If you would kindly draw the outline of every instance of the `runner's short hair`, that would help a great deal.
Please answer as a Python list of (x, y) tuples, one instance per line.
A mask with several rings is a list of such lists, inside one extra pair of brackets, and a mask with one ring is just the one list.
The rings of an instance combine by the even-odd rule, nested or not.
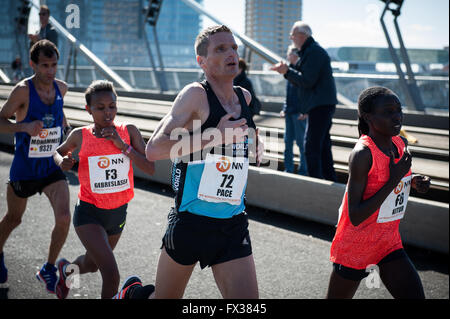
[(117, 98), (117, 94), (116, 92), (113, 83), (109, 81), (105, 80), (97, 80), (92, 82), (86, 90), (85, 93), (86, 104), (90, 106), (91, 104), (92, 98), (94, 94), (101, 92), (112, 92)]
[(196, 55), (206, 57), (207, 55), (207, 51), (209, 43), (209, 37), (215, 33), (224, 32), (232, 33), (232, 32), (227, 26), (223, 25), (214, 25), (216, 26), (211, 26), (201, 31), (198, 35), (195, 42), (195, 49)]
[(31, 47), (30, 52), (30, 58), (33, 62), (37, 64), (39, 63), (38, 59), (41, 52), (46, 56), (46, 57), (51, 58), (55, 53), (58, 60), (59, 58), (59, 52), (55, 44), (48, 40), (44, 39), (37, 42)]

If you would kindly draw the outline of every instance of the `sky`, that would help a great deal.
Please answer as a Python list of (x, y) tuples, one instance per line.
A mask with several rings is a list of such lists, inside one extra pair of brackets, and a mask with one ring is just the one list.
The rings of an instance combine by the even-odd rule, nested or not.
[[(387, 43), (379, 20), (385, 3), (379, 0), (303, 0), (302, 20), (306, 22), (311, 26), (314, 38), (324, 47), (354, 46), (387, 47)], [(449, 0), (404, 0), (398, 22), (406, 48), (428, 48), (441, 49), (449, 44)], [(231, 27), (239, 32), (244, 33), (245, 29), (245, 0), (203, 0), (203, 5), (205, 9)], [(384, 19), (394, 46), (399, 47), (393, 24), (393, 15), (388, 11)], [(30, 21), (30, 26), (38, 31), (39, 26), (37, 14), (30, 14), (35, 17), (35, 21)], [(203, 27), (216, 24), (207, 18), (203, 18)], [(40, 0), (32, 0), (38, 3)]]
[[(303, 0), (302, 20), (306, 22), (311, 26), (314, 38), (324, 47), (354, 46), (387, 47), (387, 43), (379, 20), (385, 4), (379, 0)], [(408, 48), (428, 48), (441, 49), (449, 44), (449, 0), (431, 0), (427, 1), (413, 0), (404, 0), (400, 15), (397, 20), (400, 28), (404, 44)], [(245, 33), (245, 0), (203, 0), (204, 8), (239, 32)], [(393, 24), (393, 15), (388, 11), (384, 19), (394, 46), (399, 47)], [(208, 19), (204, 18), (204, 27), (215, 23)]]

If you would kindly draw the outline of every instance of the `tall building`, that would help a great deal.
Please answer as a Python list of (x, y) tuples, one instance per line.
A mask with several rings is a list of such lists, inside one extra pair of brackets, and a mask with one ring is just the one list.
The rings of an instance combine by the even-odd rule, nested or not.
[[(202, 21), (200, 16), (193, 9), (189, 7), (183, 2), (179, 0), (163, 0), (161, 10), (157, 24), (157, 36), (160, 44), (161, 52), (164, 62), (164, 66), (171, 67), (198, 67), (195, 58), (194, 41), (201, 28)], [(152, 30), (148, 28), (149, 39), (151, 43), (155, 43)], [(198, 4), (203, 5), (203, 0), (195, 0)], [(155, 56), (156, 54), (156, 49), (153, 44), (152, 49)]]
[[(110, 66), (122, 66), (147, 67), (151, 65), (145, 41), (144, 22), (144, 9), (148, 4), (147, 0), (47, 0), (40, 3), (46, 3), (51, 11), (51, 15), (64, 26), (68, 14), (65, 10), (69, 4), (76, 4), (80, 9), (80, 27), (69, 30), (74, 36), (105, 63)], [(193, 44), (201, 26), (201, 21), (199, 15), (179, 0), (163, 0), (156, 28), (164, 67), (191, 67), (196, 65)], [(157, 53), (152, 28), (147, 23), (146, 28), (149, 41), (155, 62), (158, 66)], [(69, 50), (65, 39), (61, 39), (59, 46), (63, 60)], [(79, 53), (77, 59), (77, 64), (89, 64)], [(201, 4), (203, 0), (196, 0)]]
[(24, 1), (10, 0), (0, 0), (0, 15), (2, 18), (2, 24), (0, 28), (0, 64), (5, 64), (10, 65), (11, 63), (17, 55), (21, 56), (23, 64), (27, 64), (28, 55), (27, 54), (27, 49), (28, 43), (26, 34), (27, 22), (25, 13), (21, 14), (24, 5)]
[[(245, 11), (245, 34), (282, 57), (286, 56), (287, 47), (291, 44), (289, 37), (290, 30), (295, 21), (301, 20), (302, 14), (302, 0), (246, 0)], [(261, 69), (266, 62), (256, 54), (252, 54), (251, 69)]]

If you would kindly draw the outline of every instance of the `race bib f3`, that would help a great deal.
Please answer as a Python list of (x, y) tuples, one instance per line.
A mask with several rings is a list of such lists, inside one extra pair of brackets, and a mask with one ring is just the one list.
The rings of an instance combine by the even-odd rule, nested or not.
[(129, 158), (122, 154), (114, 154), (110, 155), (94, 156), (88, 158), (90, 183), (92, 192), (102, 194), (120, 192), (130, 188), (129, 174), (130, 164)]

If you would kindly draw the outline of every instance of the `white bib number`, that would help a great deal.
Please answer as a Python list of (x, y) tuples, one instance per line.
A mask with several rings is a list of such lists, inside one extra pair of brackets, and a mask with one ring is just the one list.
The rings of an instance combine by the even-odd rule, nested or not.
[(242, 157), (231, 157), (213, 154), (207, 154), (203, 171), (198, 191), (198, 198), (205, 201), (216, 203), (228, 203), (234, 205), (240, 205), (242, 196), (247, 180), (249, 163), (248, 158)]
[(130, 188), (130, 182), (128, 177), (130, 166), (130, 162), (129, 158), (122, 154), (112, 154), (114, 155), (93, 156), (88, 158), (90, 183), (92, 192), (100, 194), (120, 192)]
[(54, 152), (59, 145), (61, 140), (61, 127), (54, 127), (52, 128), (46, 128), (41, 130), (37, 136), (33, 136), (30, 138), (29, 153), (29, 158), (41, 158), (48, 157), (52, 156)]
[(410, 191), (411, 185), (412, 176), (410, 175), (404, 177), (397, 186), (384, 201), (380, 208), (378, 215), (377, 223), (382, 223), (394, 221), (403, 218), (405, 212), (408, 199)]

